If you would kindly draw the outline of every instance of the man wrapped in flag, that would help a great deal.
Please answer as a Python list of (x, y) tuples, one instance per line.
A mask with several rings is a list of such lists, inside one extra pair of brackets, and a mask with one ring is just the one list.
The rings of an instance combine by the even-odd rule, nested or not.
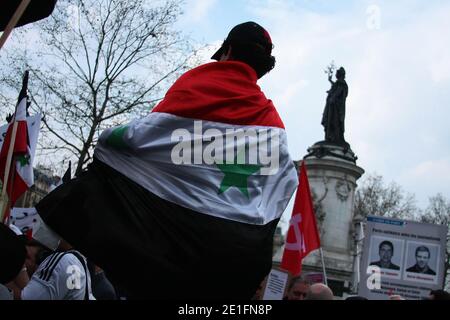
[(217, 61), (200, 66), (182, 75), (168, 91), (164, 99), (147, 117), (103, 132), (96, 147), (93, 162), (83, 174), (58, 188), (41, 201), (36, 207), (45, 222), (70, 243), (103, 269), (111, 280), (132, 298), (221, 298), (250, 299), (261, 281), (270, 272), (272, 256), (272, 240), (277, 223), (298, 183), (295, 167), (289, 156), (284, 126), (271, 100), (267, 99), (257, 84), (257, 80), (273, 68), (276, 59), (271, 55), (272, 43), (268, 32), (254, 22), (247, 22), (233, 28), (219, 50), (211, 57)]

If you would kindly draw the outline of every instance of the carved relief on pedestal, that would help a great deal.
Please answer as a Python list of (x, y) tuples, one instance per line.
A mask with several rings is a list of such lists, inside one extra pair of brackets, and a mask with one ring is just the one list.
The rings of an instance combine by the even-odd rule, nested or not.
[(315, 214), (318, 227), (320, 236), (321, 238), (323, 237), (325, 233), (324, 224), (326, 213), (323, 207), (322, 202), (326, 197), (328, 192), (328, 180), (324, 175), (323, 179), (324, 187), (325, 190), (322, 196), (318, 197), (320, 196), (315, 192), (314, 188), (311, 188), (311, 191), (314, 209)]
[(351, 186), (346, 177), (343, 179), (338, 179), (336, 183), (335, 189), (338, 199), (344, 202), (347, 201), (348, 198), (352, 191)]

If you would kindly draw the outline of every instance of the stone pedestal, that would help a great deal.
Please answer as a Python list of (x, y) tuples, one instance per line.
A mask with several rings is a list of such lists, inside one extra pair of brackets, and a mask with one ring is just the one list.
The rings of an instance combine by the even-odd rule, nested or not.
[[(304, 157), (314, 204), (318, 226), (320, 231), (321, 241), (329, 284), (338, 296), (349, 290), (352, 281), (355, 244), (354, 237), (354, 202), (355, 190), (357, 186), (356, 182), (365, 171), (356, 165), (357, 158), (348, 145), (344, 146), (335, 145), (325, 142), (318, 142), (308, 149), (308, 154)], [(322, 266), (319, 252), (318, 250), (303, 260), (303, 272), (321, 272)]]

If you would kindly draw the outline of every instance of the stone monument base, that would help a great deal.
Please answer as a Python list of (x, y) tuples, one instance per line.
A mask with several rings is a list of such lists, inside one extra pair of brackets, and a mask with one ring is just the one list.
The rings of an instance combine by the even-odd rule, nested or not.
[[(337, 297), (349, 291), (353, 277), (354, 243), (353, 235), (354, 231), (354, 207), (354, 194), (357, 186), (356, 182), (365, 171), (356, 165), (357, 157), (348, 144), (338, 145), (323, 141), (316, 143), (308, 149), (308, 154), (304, 157), (318, 225), (326, 270), (329, 285)], [(303, 260), (303, 272), (322, 272), (322, 264), (319, 249)]]

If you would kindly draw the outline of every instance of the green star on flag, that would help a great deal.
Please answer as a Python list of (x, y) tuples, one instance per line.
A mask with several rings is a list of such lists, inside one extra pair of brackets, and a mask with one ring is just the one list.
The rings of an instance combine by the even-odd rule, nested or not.
[(224, 174), (218, 193), (219, 194), (223, 193), (231, 187), (235, 187), (239, 189), (247, 198), (249, 197), (248, 190), (248, 180), (249, 176), (259, 171), (262, 166), (260, 165), (241, 164), (233, 163), (226, 163), (222, 164), (216, 164), (218, 167)]
[(23, 167), (27, 165), (29, 165), (30, 161), (30, 159), (29, 155), (19, 155), (21, 156), (17, 156), (17, 158), (16, 158), (18, 162), (19, 162), (21, 167)]
[(123, 137), (126, 132), (128, 128), (128, 126), (120, 126), (116, 128), (115, 128), (108, 137), (106, 143), (111, 146), (118, 149), (123, 149), (127, 147), (127, 144), (124, 142)]

